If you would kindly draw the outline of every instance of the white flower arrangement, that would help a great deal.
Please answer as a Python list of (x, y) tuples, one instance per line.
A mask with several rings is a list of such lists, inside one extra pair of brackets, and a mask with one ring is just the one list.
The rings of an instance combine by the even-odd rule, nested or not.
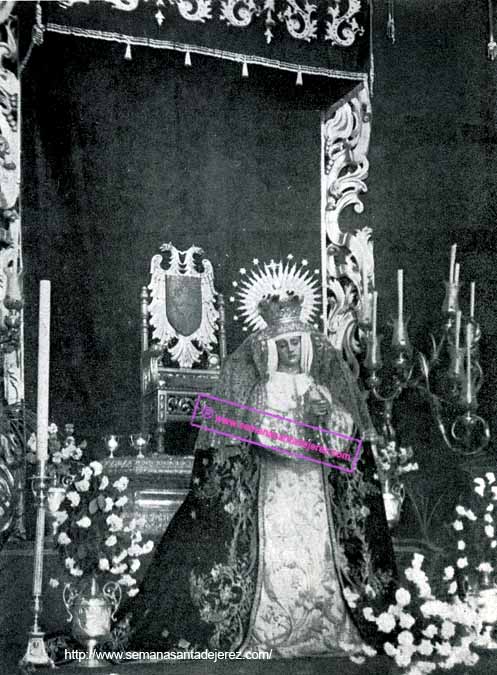
[(102, 583), (112, 579), (120, 584), (129, 597), (138, 594), (136, 575), (141, 566), (139, 558), (151, 552), (153, 548), (153, 542), (149, 540), (141, 544), (143, 538), (140, 529), (144, 522), (134, 519), (127, 523), (122, 510), (128, 502), (128, 497), (124, 494), (129, 484), (128, 477), (122, 476), (113, 482), (103, 472), (102, 463), (93, 460), (89, 465), (72, 467), (73, 472), (72, 481), (68, 486), (65, 497), (54, 517), (58, 527), (55, 544), (60, 554), (66, 572), (70, 577), (93, 576), (101, 578)]
[(474, 478), (473, 494), (478, 496), (472, 498), (471, 509), (459, 503), (455, 508), (456, 518), (452, 523), (452, 527), (457, 534), (457, 552), (464, 551), (464, 556), (456, 558), (455, 564), (458, 570), (470, 575), (476, 572), (492, 574), (497, 564), (497, 555), (496, 526), (493, 515), (497, 498), (497, 480), (494, 472), (486, 472), (484, 476)]
[(395, 595), (396, 605), (391, 604), (387, 610), (376, 614), (372, 607), (366, 606), (362, 610), (365, 619), (375, 624), (379, 632), (389, 636), (384, 645), (385, 653), (393, 659), (398, 667), (406, 670), (407, 675), (424, 675), (438, 668), (448, 669), (458, 664), (473, 665), (479, 660), (478, 654), (471, 651), (471, 646), (481, 635), (483, 625), (476, 604), (470, 600), (463, 602), (456, 596), (457, 586), (455, 580), (456, 572), (453, 566), (445, 567), (443, 579), (447, 586), (445, 600), (437, 599), (433, 593), (427, 576), (423, 569), (424, 556), (417, 553), (413, 557), (411, 564), (405, 571), (406, 586), (398, 589)]
[(402, 475), (408, 473), (416, 471), (419, 469), (418, 463), (409, 461), (413, 458), (414, 453), (412, 447), (399, 447), (395, 441), (390, 441), (385, 446), (378, 449), (378, 453), (376, 461), (379, 479), (383, 485), (388, 481), (392, 488), (400, 484)]

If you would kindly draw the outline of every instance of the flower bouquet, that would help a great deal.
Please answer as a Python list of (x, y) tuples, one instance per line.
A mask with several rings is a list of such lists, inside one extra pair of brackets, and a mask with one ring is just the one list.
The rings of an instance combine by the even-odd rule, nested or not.
[[(64, 485), (68, 484), (73, 476), (78, 472), (86, 445), (86, 441), (77, 444), (74, 435), (74, 425), (68, 423), (64, 427), (64, 433), (62, 439), (56, 424), (52, 423), (48, 428), (48, 437), (47, 441), (48, 459), (46, 466), (46, 474), (49, 480), (49, 484), (56, 485)], [(36, 434), (33, 433), (28, 441), (27, 461), (31, 464), (37, 464), (37, 443)]]
[(377, 476), (381, 482), (386, 515), (390, 527), (396, 525), (400, 520), (402, 506), (405, 496), (404, 486), (401, 475), (418, 470), (418, 464), (410, 461), (414, 454), (411, 447), (406, 448), (398, 446), (395, 441), (390, 441), (385, 446), (378, 449), (376, 460), (377, 470)]
[[(154, 543), (150, 540), (142, 544), (142, 535), (138, 527), (140, 523), (135, 519), (126, 524), (123, 515), (123, 508), (129, 500), (125, 493), (128, 486), (128, 478), (123, 476), (112, 482), (103, 472), (102, 463), (93, 460), (89, 465), (83, 466), (73, 478), (67, 489), (65, 496), (57, 512), (53, 514), (57, 524), (56, 546), (63, 562), (66, 575), (75, 578), (85, 576), (97, 578), (103, 585), (112, 579), (126, 589), (128, 596), (133, 596), (138, 592), (135, 575), (140, 567), (140, 557), (151, 552)], [(53, 586), (58, 586), (58, 580), (54, 579), (49, 582)]]
[(494, 472), (487, 472), (484, 477), (478, 477), (473, 480), (475, 484), (473, 497), (469, 508), (459, 504), (455, 507), (456, 517), (452, 524), (455, 537), (455, 549), (454, 558), (459, 591), (462, 596), (473, 597), (478, 602), (483, 620), (487, 625), (485, 637), (486, 643), (481, 642), (480, 646), (497, 648), (497, 644), (490, 638), (497, 621), (497, 591), (495, 570), (497, 566), (497, 544), (494, 518), (496, 513), (497, 491), (497, 481)]
[(479, 660), (479, 656), (469, 648), (479, 638), (482, 628), (482, 621), (476, 604), (470, 599), (463, 601), (458, 598), (454, 567), (446, 567), (444, 575), (446, 586), (444, 598), (440, 600), (434, 596), (427, 576), (423, 569), (424, 556), (415, 553), (410, 565), (405, 571), (405, 584), (397, 590), (395, 595), (396, 605), (391, 604), (387, 611), (375, 612), (373, 597), (369, 607), (363, 604), (362, 611), (366, 620), (376, 624), (376, 629), (386, 637), (384, 648), (387, 655), (394, 659), (398, 667), (406, 669), (407, 675), (422, 675), (433, 672), (438, 668), (449, 669), (459, 664), (473, 665)]

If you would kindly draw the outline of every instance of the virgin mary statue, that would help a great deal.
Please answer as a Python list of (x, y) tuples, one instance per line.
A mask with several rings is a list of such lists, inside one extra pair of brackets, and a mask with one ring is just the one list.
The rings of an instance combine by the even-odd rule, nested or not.
[[(311, 320), (318, 296), (312, 276), (290, 263), (257, 266), (238, 289), (242, 315), (254, 331), (225, 362), (212, 403), (221, 426), (200, 425), (190, 491), (160, 542), (137, 596), (127, 608), (119, 629), (134, 649), (161, 651), (196, 649), (235, 651), (272, 650), (273, 656), (342, 655), (365, 644), (378, 644), (361, 609), (373, 602), (376, 608), (390, 604), (395, 588), (394, 557), (371, 447), (366, 442), (373, 429), (363, 398), (347, 364), (324, 336), (311, 328)], [(363, 440), (361, 454), (352, 461), (351, 437)], [(229, 420), (232, 428), (220, 427)]]

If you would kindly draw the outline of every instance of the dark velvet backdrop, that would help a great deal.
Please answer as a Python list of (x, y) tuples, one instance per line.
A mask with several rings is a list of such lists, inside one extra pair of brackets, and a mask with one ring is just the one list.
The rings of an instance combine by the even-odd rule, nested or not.
[[(182, 55), (135, 47), (132, 61), (123, 60), (123, 46), (47, 34), (44, 46), (36, 51), (23, 78), (23, 184), (22, 207), (26, 277), (26, 370), (28, 406), (34, 407), (37, 285), (40, 278), (52, 280), (51, 416), (58, 422), (73, 421), (84, 436), (96, 438), (109, 430), (128, 433), (139, 426), (139, 288), (149, 280), (149, 261), (162, 242), (171, 241), (180, 248), (201, 244), (215, 266), (217, 288), (228, 294), (239, 269), (256, 257), (264, 259), (292, 254), (307, 258), (312, 268), (320, 265), (320, 112), (352, 85), (306, 77), (304, 87), (295, 87), (295, 75), (251, 66), (249, 79), (241, 79), (240, 65), (193, 56), (193, 68), (184, 68)], [(233, 323), (228, 306), (228, 346), (232, 351), (244, 337)]]

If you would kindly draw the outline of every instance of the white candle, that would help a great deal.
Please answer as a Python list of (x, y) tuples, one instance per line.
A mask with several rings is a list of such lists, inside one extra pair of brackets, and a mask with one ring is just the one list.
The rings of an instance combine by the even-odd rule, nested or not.
[(38, 460), (42, 463), (46, 462), (48, 455), (47, 445), (48, 441), (49, 386), (50, 333), (50, 281), (44, 280), (40, 281), (39, 316), (38, 355), (37, 411), (37, 454)]
[(456, 262), (455, 266), (454, 279), (454, 283), (456, 286), (459, 285), (460, 268), (460, 264)]
[(466, 353), (467, 367), (466, 371), (467, 379), (467, 390), (466, 401), (469, 405), (472, 401), (471, 376), (471, 324), (468, 323), (466, 326)]
[(363, 297), (364, 319), (366, 322), (369, 318), (369, 301), (368, 284), (368, 280), (367, 273), (365, 265), (363, 265), (362, 270), (362, 275)]
[(403, 269), (398, 269), (397, 272), (398, 297), (398, 315), (399, 325), (403, 325)]
[(460, 347), (460, 338), (461, 318), (461, 314), (462, 316), (461, 310), (458, 310), (456, 314), (455, 333), (455, 342), (456, 358), (456, 362), (458, 362), (458, 351)]
[(377, 330), (377, 310), (378, 292), (375, 290), (373, 293), (373, 297), (372, 320), (372, 330), (373, 344), (376, 344)]
[(475, 301), (475, 283), (473, 280), (470, 285), (470, 319), (472, 320), (474, 319)]
[(457, 248), (457, 244), (453, 244), (451, 248), (450, 261), (449, 282), (450, 284), (454, 283), (454, 271), (456, 255)]

